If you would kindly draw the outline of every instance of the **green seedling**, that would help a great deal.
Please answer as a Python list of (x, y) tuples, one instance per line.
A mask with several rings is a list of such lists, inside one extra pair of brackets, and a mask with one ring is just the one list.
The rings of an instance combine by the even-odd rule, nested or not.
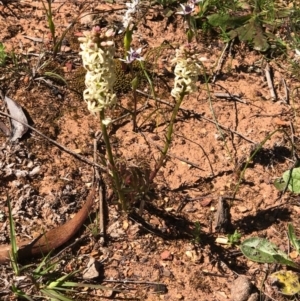
[(0, 43), (0, 67), (2, 67), (6, 64), (7, 56), (8, 56), (7, 53), (5, 49), (5, 45), (2, 43)]
[(300, 253), (300, 240), (298, 239), (297, 238), (295, 233), (294, 228), (292, 224), (289, 224), (288, 227), (288, 236), (291, 243), (297, 252), (299, 256)]
[(52, 39), (53, 43), (53, 49), (52, 47), (53, 52), (53, 56), (54, 58), (58, 54), (61, 49), (62, 43), (65, 37), (69, 31), (76, 23), (78, 19), (79, 19), (82, 12), (86, 8), (83, 8), (81, 12), (78, 15), (71, 23), (63, 32), (60, 37), (57, 36), (55, 23), (54, 22), (52, 10), (52, 2), (54, 2), (50, 0), (46, 0), (47, 4), (47, 6), (42, 0), (42, 4), (47, 17), (47, 20)]
[(56, 28), (55, 24), (53, 20), (52, 7), (52, 1), (50, 0), (46, 0), (47, 2), (47, 6), (42, 0), (42, 4), (47, 17), (47, 20), (50, 32), (52, 37), (53, 42), (53, 46), (54, 45), (58, 44), (56, 43), (57, 39), (56, 34)]
[(239, 244), (240, 240), (242, 235), (236, 230), (235, 231), (233, 234), (228, 234), (228, 244), (232, 245)]
[[(70, 301), (75, 300), (71, 297), (76, 293), (80, 293), (80, 288), (90, 288), (104, 290), (112, 290), (116, 292), (121, 292), (120, 290), (116, 290), (100, 285), (74, 282), (69, 280), (70, 278), (74, 278), (80, 270), (76, 270), (65, 275), (61, 275), (60, 268), (60, 260), (53, 262), (48, 253), (42, 260), (35, 269), (33, 264), (25, 266), (21, 269), (19, 269), (19, 276), (27, 274), (25, 287), (30, 291), (30, 294), (22, 290), (23, 284), (19, 279), (17, 284), (12, 282), (11, 290), (15, 295), (17, 297), (31, 301), (36, 300), (53, 300)], [(31, 286), (31, 290), (27, 288)]]
[(199, 223), (198, 221), (194, 223), (194, 228), (192, 232), (193, 237), (192, 242), (195, 244), (199, 244), (201, 241), (201, 226), (200, 221)]
[(12, 211), (11, 204), (9, 197), (7, 195), (7, 200), (9, 212), (9, 217), (10, 231), (11, 245), (12, 247), (10, 255), (11, 257), (11, 264), (14, 272), (17, 277), (18, 275), (19, 277), (20, 273), (19, 267), (17, 263), (18, 255), (18, 249), (16, 241), (16, 236), (14, 222), (12, 215)]

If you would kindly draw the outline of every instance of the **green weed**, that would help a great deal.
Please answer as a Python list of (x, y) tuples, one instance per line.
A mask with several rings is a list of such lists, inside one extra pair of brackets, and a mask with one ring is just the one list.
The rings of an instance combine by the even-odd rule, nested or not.
[(5, 49), (5, 45), (2, 43), (0, 43), (0, 67), (1, 67), (5, 66), (6, 62), (8, 56), (6, 51)]
[(198, 221), (194, 223), (194, 228), (192, 232), (193, 237), (192, 242), (195, 244), (200, 244), (201, 240), (201, 226), (200, 221), (199, 223)]
[(233, 234), (228, 234), (228, 244), (233, 245), (238, 244), (240, 241), (242, 235), (236, 230), (235, 231)]

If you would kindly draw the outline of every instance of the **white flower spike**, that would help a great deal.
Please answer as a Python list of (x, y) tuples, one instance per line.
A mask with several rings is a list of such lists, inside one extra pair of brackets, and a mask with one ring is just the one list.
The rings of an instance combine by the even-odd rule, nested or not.
[(133, 19), (132, 15), (136, 13), (138, 11), (140, 3), (140, 0), (132, 0), (132, 2), (130, 3), (126, 3), (127, 8), (128, 8), (123, 18), (123, 25), (126, 30), (130, 25), (131, 24)]
[(80, 54), (82, 57), (84, 67), (87, 71), (85, 81), (86, 88), (83, 93), (84, 100), (87, 102), (88, 108), (93, 113), (101, 111), (111, 106), (116, 103), (116, 96), (113, 92), (113, 88), (116, 78), (114, 64), (114, 56), (115, 48), (114, 43), (111, 39), (114, 34), (112, 30), (103, 31), (98, 27), (94, 27), (91, 32), (85, 32), (83, 37), (79, 38), (81, 51)]
[(195, 48), (192, 44), (188, 44), (182, 46), (176, 50), (176, 57), (171, 61), (176, 64), (174, 72), (175, 76), (174, 84), (174, 88), (172, 89), (171, 94), (178, 101), (182, 96), (190, 93), (196, 91), (196, 82), (200, 73), (200, 66), (196, 63), (195, 54)]

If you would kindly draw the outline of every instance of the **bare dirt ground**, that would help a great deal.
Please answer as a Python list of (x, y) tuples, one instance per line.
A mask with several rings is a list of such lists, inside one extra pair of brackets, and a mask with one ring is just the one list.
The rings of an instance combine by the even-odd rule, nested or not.
[[(295, 58), (293, 53), (278, 55), (270, 60), (277, 99), (272, 101), (264, 72), (266, 61), (262, 54), (237, 41), (226, 58), (214, 84), (205, 82), (205, 77), (198, 78), (198, 91), (184, 100), (181, 111), (176, 121), (173, 139), (168, 159), (144, 197), (144, 210), (139, 211), (140, 201), (131, 200), (131, 213), (121, 213), (111, 192), (110, 183), (104, 174), (106, 197), (106, 234), (104, 247), (98, 242), (99, 237), (94, 230), (97, 226), (97, 203), (91, 217), (76, 238), (86, 234), (78, 243), (66, 249), (62, 256), (61, 269), (66, 272), (85, 267), (89, 254), (99, 260), (103, 259), (103, 275), (90, 283), (102, 283), (102, 279), (139, 281), (145, 284), (118, 284), (117, 289), (126, 289), (127, 293), (110, 296), (111, 292), (90, 289), (74, 296), (75, 300), (101, 300), (109, 297), (113, 300), (128, 298), (132, 300), (230, 300), (233, 281), (240, 275), (246, 275), (261, 291), (261, 300), (290, 300), (276, 292), (264, 279), (273, 267), (247, 260), (236, 247), (217, 244), (216, 239), (238, 230), (244, 239), (253, 236), (266, 237), (288, 253), (287, 224), (292, 222), (299, 236), (299, 199), (288, 192), (281, 196), (272, 183), (294, 164), (290, 138), (293, 134), (295, 144), (300, 145), (298, 79), (291, 72), (289, 62)], [(67, 35), (64, 49), (53, 60), (57, 65), (46, 70), (56, 72), (59, 65), (69, 84), (65, 86), (46, 76), (42, 64), (51, 57), (51, 36), (41, 1), (28, 1), (0, 7), (1, 40), (8, 51), (14, 51), (19, 60), (16, 68), (1, 68), (1, 88), (8, 90), (7, 95), (21, 105), (35, 128), (64, 146), (92, 160), (94, 155), (93, 141), (99, 129), (98, 120), (88, 112), (86, 105), (78, 94), (80, 78), (75, 76), (80, 67), (79, 46), (72, 42), (76, 34), (97, 24), (101, 26), (118, 26), (124, 13), (125, 3), (107, 4), (103, 2), (91, 3), (87, 11), (93, 14), (79, 20), (71, 34)], [(0, 137), (0, 162), (1, 166), (0, 207), (2, 218), (0, 222), (0, 244), (9, 243), (7, 194), (11, 200), (18, 239), (33, 237), (68, 220), (81, 208), (93, 179), (93, 171), (91, 167), (61, 150), (31, 130), (20, 142), (12, 144), (2, 133)], [(163, 146), (167, 125), (172, 111), (169, 106), (139, 94), (139, 108), (144, 107), (137, 117), (138, 131), (134, 132), (130, 116), (120, 119), (109, 128), (114, 150), (125, 176), (137, 167), (146, 171), (153, 168)], [(170, 44), (156, 58), (154, 82), (158, 98), (173, 104), (169, 89), (173, 84), (171, 60), (174, 56), (176, 47), (186, 42), (185, 25), (182, 16), (176, 15), (166, 18), (161, 7), (157, 5), (147, 10), (133, 37), (133, 46), (143, 47), (144, 54), (156, 47)], [(224, 235), (214, 230), (214, 218), (220, 197), (232, 196), (238, 184), (241, 171), (252, 152), (275, 129), (285, 129), (271, 136), (250, 163), (235, 196), (238, 200), (230, 201), (231, 224)], [(225, 44), (216, 36), (204, 36), (199, 30), (198, 47), (207, 76), (213, 76)], [(54, 21), (59, 35), (81, 13), (84, 1), (54, 1), (53, 6)], [(5, 280), (13, 279), (10, 266), (0, 266), (0, 288), (1, 300), (12, 300)], [(132, 92), (119, 94), (119, 104), (126, 108), (131, 108)], [(99, 140), (97, 146), (98, 160), (105, 152), (104, 142)], [(235, 94), (236, 98), (227, 99), (215, 97), (216, 92)], [(123, 116), (127, 110), (116, 108), (112, 113), (116, 117)], [(289, 103), (285, 98), (283, 78), (286, 82), (290, 96)], [(200, 233), (195, 233), (196, 222), (201, 224)], [(148, 282), (165, 284), (166, 289), (153, 285)], [(37, 173), (29, 173), (35, 168), (39, 168)], [(81, 271), (75, 280), (81, 281)], [(109, 288), (115, 284), (105, 283)]]

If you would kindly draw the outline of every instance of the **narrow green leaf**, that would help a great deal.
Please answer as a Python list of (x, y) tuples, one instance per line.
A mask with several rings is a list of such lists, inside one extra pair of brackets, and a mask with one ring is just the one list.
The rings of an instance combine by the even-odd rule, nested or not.
[(288, 235), (289, 239), (293, 246), (296, 250), (299, 254), (300, 252), (300, 240), (298, 240), (295, 233), (294, 228), (292, 224), (288, 224)]
[(46, 71), (48, 72), (44, 72), (44, 75), (48, 77), (53, 79), (57, 79), (65, 84), (67, 84), (66, 80), (61, 76), (60, 75), (53, 72)]
[(108, 287), (101, 285), (94, 284), (82, 283), (70, 282), (66, 282), (62, 284), (61, 287), (78, 287), (93, 288), (97, 289), (108, 290), (116, 292), (122, 292), (122, 290), (118, 290)]
[(45, 295), (51, 298), (53, 298), (53, 300), (69, 301), (73, 301), (73, 299), (71, 299), (53, 290), (49, 289), (42, 289), (41, 292)]
[(12, 214), (12, 211), (11, 204), (9, 196), (7, 196), (7, 200), (9, 213), (10, 234), (11, 244), (11, 249), (10, 253), (11, 259), (12, 269), (13, 267), (14, 272), (17, 276), (20, 275), (20, 271), (17, 263), (18, 255), (18, 249), (16, 241), (16, 236), (14, 222)]
[(299, 269), (300, 267), (299, 265), (294, 262), (290, 259), (288, 259), (280, 255), (276, 254), (274, 256), (273, 254), (274, 260), (275, 258), (276, 263), (289, 266), (295, 268)]

